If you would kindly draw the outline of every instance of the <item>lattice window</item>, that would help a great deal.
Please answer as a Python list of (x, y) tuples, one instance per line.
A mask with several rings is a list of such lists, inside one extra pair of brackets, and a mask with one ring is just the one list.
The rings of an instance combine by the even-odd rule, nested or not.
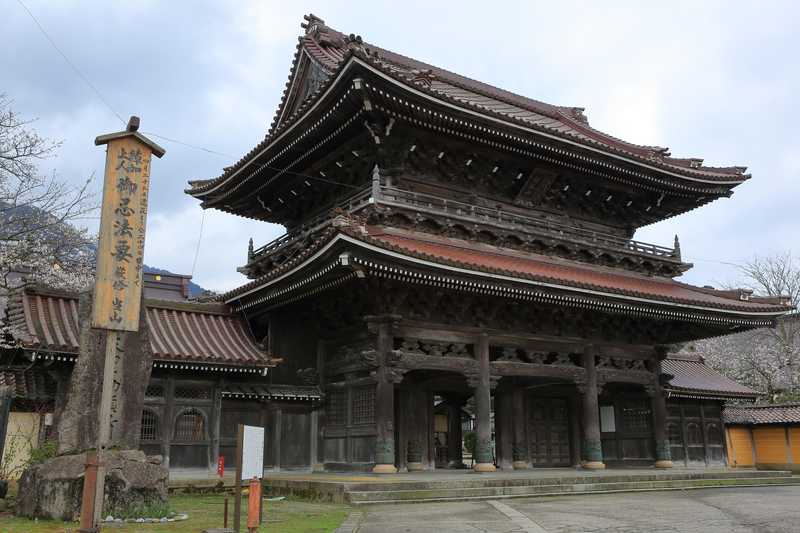
[(211, 398), (211, 391), (207, 388), (179, 386), (175, 388), (175, 397), (179, 399), (190, 399), (207, 400)]
[(692, 422), (687, 424), (686, 427), (687, 440), (689, 445), (703, 445), (703, 440), (702, 431), (700, 425)]
[(353, 424), (369, 424), (374, 423), (375, 417), (375, 389), (371, 387), (367, 388), (360, 388), (352, 390), (353, 414)]
[(328, 394), (328, 403), (326, 412), (327, 422), (331, 425), (347, 425), (347, 395), (346, 391), (333, 391)]
[(667, 437), (671, 445), (683, 444), (683, 437), (680, 426), (676, 423), (671, 422), (667, 424)]
[(154, 441), (159, 439), (159, 422), (158, 417), (155, 412), (146, 409), (142, 411), (140, 437), (141, 441)]
[(622, 409), (623, 427), (626, 432), (640, 433), (649, 432), (651, 429), (651, 420), (652, 416), (651, 409), (646, 400), (639, 401), (629, 401), (624, 404)]
[(159, 399), (164, 397), (164, 389), (163, 385), (156, 384), (152, 384), (147, 387), (145, 394), (145, 399)]
[(196, 409), (190, 409), (181, 413), (177, 418), (175, 424), (175, 430), (174, 437), (176, 441), (200, 441), (205, 440), (205, 419), (202, 413)]
[(719, 425), (715, 423), (710, 423), (706, 425), (706, 431), (708, 443), (710, 445), (723, 445), (723, 437), (722, 432)]

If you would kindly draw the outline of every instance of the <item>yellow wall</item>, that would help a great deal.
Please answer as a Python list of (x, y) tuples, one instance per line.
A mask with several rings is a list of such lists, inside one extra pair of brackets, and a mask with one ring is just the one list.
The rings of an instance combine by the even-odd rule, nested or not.
[(793, 464), (800, 465), (800, 426), (789, 427), (790, 436), (791, 450), (792, 454)]
[(36, 413), (10, 412), (8, 427), (0, 470), (6, 476), (11, 479), (18, 479), (22, 469), (28, 460), (31, 449), (38, 446), (38, 439), (41, 415)]
[(784, 426), (769, 426), (765, 427), (756, 427), (752, 429), (756, 447), (756, 462), (760, 464), (787, 464), (787, 450), (786, 435)]
[(740, 467), (751, 467), (754, 465), (753, 458), (753, 451), (750, 430), (747, 426), (729, 426), (727, 430), (730, 450), (729, 455), (731, 466)]

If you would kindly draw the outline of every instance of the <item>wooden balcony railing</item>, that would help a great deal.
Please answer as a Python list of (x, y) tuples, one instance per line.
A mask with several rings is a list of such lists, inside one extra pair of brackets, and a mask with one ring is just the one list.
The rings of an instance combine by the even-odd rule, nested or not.
[(473, 205), (433, 195), (404, 190), (393, 187), (373, 185), (350, 196), (309, 218), (301, 225), (254, 251), (248, 263), (295, 242), (311, 232), (315, 232), (331, 223), (331, 211), (337, 208), (349, 213), (356, 213), (368, 205), (376, 204), (408, 209), (438, 215), (445, 215), (450, 219), (505, 228), (549, 238), (588, 244), (592, 246), (675, 262), (681, 262), (679, 249), (637, 241), (552, 220), (544, 215), (523, 215), (496, 208)]

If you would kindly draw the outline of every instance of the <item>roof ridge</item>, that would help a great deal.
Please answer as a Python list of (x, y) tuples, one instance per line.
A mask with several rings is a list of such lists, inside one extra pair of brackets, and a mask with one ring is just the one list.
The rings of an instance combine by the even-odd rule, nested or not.
[(726, 406), (725, 409), (740, 409), (749, 410), (753, 409), (790, 408), (800, 408), (800, 402), (792, 402), (794, 403), (771, 404), (753, 405), (749, 405), (745, 406), (739, 405)]

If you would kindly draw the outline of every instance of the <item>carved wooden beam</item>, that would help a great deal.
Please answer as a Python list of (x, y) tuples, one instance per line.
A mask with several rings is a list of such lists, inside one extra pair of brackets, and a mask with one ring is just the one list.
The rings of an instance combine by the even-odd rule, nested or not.
[(513, 203), (518, 205), (535, 206), (539, 204), (558, 177), (556, 173), (552, 171), (540, 169), (536, 169), (530, 173), (513, 199)]

